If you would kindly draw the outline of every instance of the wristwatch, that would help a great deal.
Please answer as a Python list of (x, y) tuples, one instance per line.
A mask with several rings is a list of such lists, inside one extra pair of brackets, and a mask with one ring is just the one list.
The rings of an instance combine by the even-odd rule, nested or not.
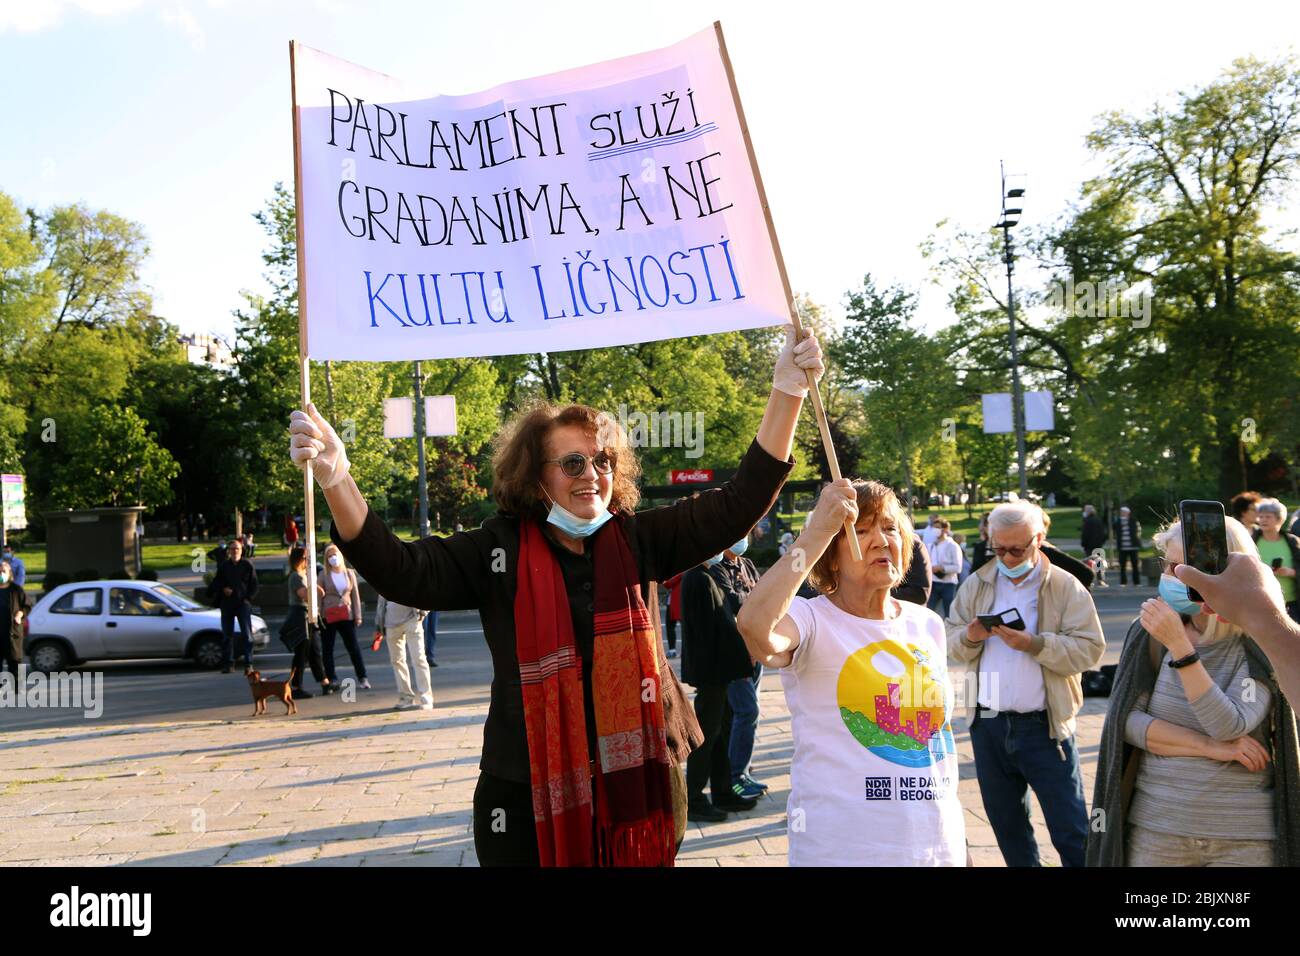
[(1192, 653), (1178, 660), (1170, 660), (1167, 665), (1172, 668), (1179, 669), (1190, 665), (1200, 660), (1200, 656), (1198, 651), (1193, 651)]

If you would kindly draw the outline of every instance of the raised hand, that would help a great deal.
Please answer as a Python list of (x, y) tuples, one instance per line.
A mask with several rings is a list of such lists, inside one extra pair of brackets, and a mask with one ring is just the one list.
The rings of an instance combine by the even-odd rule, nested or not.
[(340, 483), (348, 472), (350, 465), (343, 442), (333, 428), (320, 414), (314, 405), (309, 403), (306, 411), (294, 410), (290, 418), (290, 456), (297, 467), (305, 467), (309, 464), (318, 483), (323, 490)]

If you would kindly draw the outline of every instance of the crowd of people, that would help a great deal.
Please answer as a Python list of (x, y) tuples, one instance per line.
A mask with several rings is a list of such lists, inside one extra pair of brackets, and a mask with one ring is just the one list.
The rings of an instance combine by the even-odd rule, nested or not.
[[(1178, 523), (1161, 528), (1151, 541), (1160, 556), (1159, 585), (1127, 632), (1105, 720), (1091, 809), (1083, 784), (1076, 733), (1084, 673), (1098, 667), (1107, 647), (1090, 588), (1106, 585), (1106, 543), (1113, 540), (1122, 588), (1141, 583), (1142, 526), (1128, 505), (1106, 526), (1090, 504), (1082, 510), (1083, 561), (1049, 543), (1049, 513), (1028, 500), (1002, 503), (983, 516), (970, 552), (939, 513), (918, 530), (891, 488), (874, 481), (842, 479), (824, 487), (800, 532), (779, 537), (779, 560), (762, 574), (745, 555), (754, 527), (771, 508), (790, 468), (794, 430), (804, 398), (823, 367), (817, 340), (790, 337), (778, 358), (767, 408), (753, 444), (723, 486), (657, 509), (637, 510), (639, 462), (625, 435), (592, 407), (539, 404), (518, 414), (498, 436), (493, 459), (495, 517), (449, 536), (402, 542), (370, 508), (349, 473), (346, 447), (314, 406), (290, 416), (290, 457), (313, 471), (334, 517), (320, 596), (362, 679), (365, 665), (354, 654), (360, 618), (355, 569), (381, 594), (376, 636), (388, 640), (402, 707), (430, 708), (429, 669), (406, 660), (430, 611), (478, 610), (494, 671), (473, 813), (475, 847), (482, 865), (671, 865), (689, 820), (705, 826), (754, 809), (769, 787), (752, 776), (763, 671), (778, 670), (790, 717), (789, 860), (794, 865), (967, 865), (954, 736), (961, 680), (980, 799), (1004, 861), (1016, 867), (1041, 864), (1029, 811), (1033, 792), (1062, 865), (1263, 865), (1291, 862), (1290, 792), (1300, 760), (1289, 694), (1300, 690), (1300, 627), (1294, 622), (1300, 549), (1280, 502), (1255, 497), (1248, 522), (1228, 518), (1229, 570), (1217, 579), (1184, 566)], [(313, 657), (333, 684), (332, 647)], [(668, 661), (678, 653), (680, 627), (681, 681)], [(863, 555), (851, 556), (850, 529)]]

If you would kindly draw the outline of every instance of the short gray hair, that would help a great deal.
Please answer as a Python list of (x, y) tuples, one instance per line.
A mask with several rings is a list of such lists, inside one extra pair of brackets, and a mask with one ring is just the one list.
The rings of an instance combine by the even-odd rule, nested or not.
[(1042, 509), (1029, 501), (1022, 500), (997, 505), (989, 515), (989, 533), (1009, 531), (1014, 528), (1028, 527), (1033, 535), (1045, 532)]
[(1285, 506), (1278, 499), (1272, 498), (1267, 498), (1259, 501), (1256, 505), (1256, 510), (1257, 514), (1268, 513), (1278, 515), (1281, 524), (1285, 524), (1288, 512)]

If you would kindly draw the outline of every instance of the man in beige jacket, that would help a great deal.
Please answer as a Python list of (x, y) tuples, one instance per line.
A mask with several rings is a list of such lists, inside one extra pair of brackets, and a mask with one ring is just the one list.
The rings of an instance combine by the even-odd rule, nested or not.
[[(946, 621), (950, 658), (969, 666), (978, 691), (970, 728), (977, 775), (985, 810), (1007, 866), (1039, 866), (1040, 859), (1029, 816), (1028, 790), (1031, 786), (1042, 807), (1052, 841), (1065, 866), (1083, 866), (1088, 823), (1074, 733), (1076, 715), (1082, 703), (1081, 673), (1098, 665), (1107, 646), (1090, 594), (1074, 576), (1052, 566), (1040, 550), (1045, 537), (1042, 510), (1032, 503), (1021, 501), (997, 506), (989, 518), (990, 550), (996, 555), (960, 586)], [(989, 630), (977, 616), (997, 614), (1024, 627), (995, 624)]]

